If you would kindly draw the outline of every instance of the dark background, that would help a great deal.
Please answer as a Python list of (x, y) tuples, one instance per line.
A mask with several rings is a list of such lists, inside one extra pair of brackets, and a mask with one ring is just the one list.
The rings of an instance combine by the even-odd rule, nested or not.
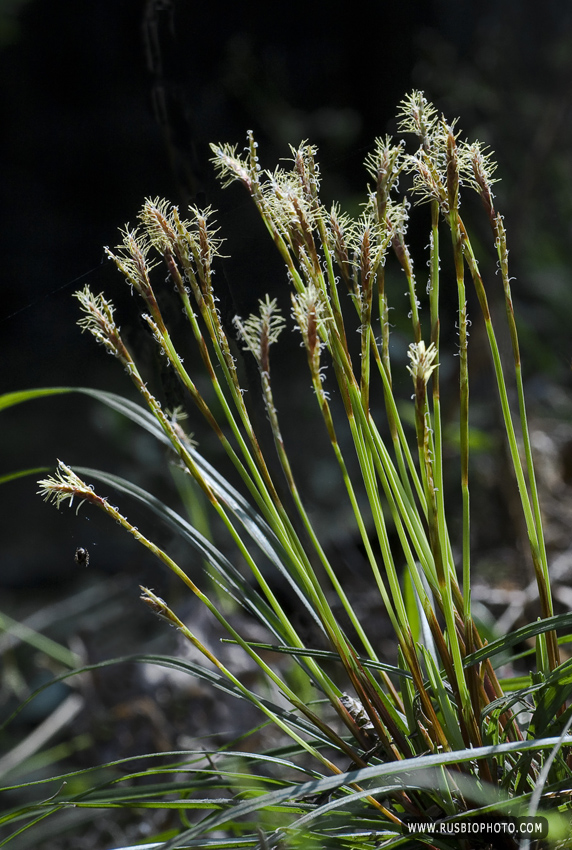
[[(307, 138), (318, 145), (325, 201), (337, 198), (354, 209), (366, 186), (363, 162), (375, 136), (393, 130), (397, 103), (412, 87), (421, 88), (450, 119), (457, 115), (466, 135), (491, 144), (499, 163), (498, 207), (505, 213), (526, 365), (533, 403), (546, 404), (546, 387), (568, 387), (572, 293), (569, 264), (572, 217), (571, 149), (572, 7), (557, 0), (543, 3), (490, 0), (439, 0), (412, 2), (245, 4), (118, 0), (79, 3), (74, 0), (0, 2), (0, 75), (2, 190), (0, 336), (0, 391), (52, 385), (84, 385), (131, 393), (121, 369), (76, 328), (77, 305), (71, 294), (87, 282), (96, 291), (104, 290), (117, 304), (127, 336), (145, 359), (134, 303), (101, 250), (118, 242), (117, 228), (134, 219), (144, 197), (162, 195), (181, 205), (193, 199), (213, 204), (228, 244), (225, 274), (238, 310), (246, 315), (283, 270), (239, 186), (223, 192), (213, 180), (208, 141), (242, 142), (246, 129), (255, 129), (263, 164), (271, 168), (288, 153), (288, 144)], [(1, 414), (1, 472), (55, 463), (55, 459), (110, 469), (160, 488), (161, 453), (138, 434), (84, 398), (75, 396), (29, 403)], [(135, 575), (147, 559), (100, 518), (45, 507), (35, 495), (34, 477), (0, 487), (0, 581), (14, 589), (36, 582), (68, 581), (74, 573), (73, 553), (78, 545), (92, 546), (93, 567), (113, 573), (128, 564)]]

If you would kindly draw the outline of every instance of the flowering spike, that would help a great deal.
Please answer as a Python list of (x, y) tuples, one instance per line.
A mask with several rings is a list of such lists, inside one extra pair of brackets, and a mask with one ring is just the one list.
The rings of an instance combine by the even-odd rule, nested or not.
[(319, 335), (326, 329), (326, 323), (332, 319), (329, 309), (329, 305), (322, 292), (315, 285), (311, 284), (301, 293), (292, 296), (292, 314), (302, 335), (304, 344), (312, 358), (316, 357), (319, 361), (319, 355), (322, 345)]
[(397, 116), (400, 120), (398, 125), (399, 133), (412, 133), (420, 138), (424, 149), (428, 151), (431, 147), (438, 124), (438, 114), (436, 109), (425, 97), (423, 92), (415, 90), (401, 101), (400, 108)]
[(298, 176), (305, 195), (310, 200), (316, 200), (318, 196), (319, 186), (319, 168), (315, 160), (317, 152), (317, 147), (309, 144), (304, 140), (297, 149), (290, 145), (293, 156), (294, 168)]
[(152, 292), (149, 276), (150, 271), (157, 263), (150, 262), (147, 257), (151, 244), (146, 232), (142, 234), (139, 228), (131, 229), (128, 225), (122, 230), (123, 238), (122, 244), (116, 247), (117, 254), (113, 253), (109, 248), (105, 248), (105, 252), (109, 258), (113, 260), (118, 268), (126, 278), (129, 284), (146, 299)]
[(445, 141), (446, 153), (446, 183), (447, 189), (448, 209), (452, 211), (457, 209), (459, 204), (459, 159), (455, 133), (453, 129), (454, 125), (448, 125), (443, 118), (442, 127)]
[[(237, 154), (237, 146), (228, 144), (218, 145), (211, 143), (210, 147), (214, 154), (211, 159), (219, 173), (223, 188), (227, 187), (237, 180), (240, 182), (250, 191), (252, 188), (253, 183), (251, 171), (248, 163)], [(251, 153), (251, 145), (249, 147)]]
[(394, 146), (390, 136), (376, 139), (374, 151), (367, 155), (365, 162), (365, 167), (376, 183), (377, 212), (379, 221), (383, 222), (390, 193), (393, 188), (397, 186), (398, 180), (404, 164), (402, 154), (403, 140)]
[(77, 322), (82, 331), (86, 330), (113, 355), (123, 360), (127, 354), (120, 335), (120, 331), (114, 319), (114, 307), (111, 301), (107, 300), (102, 294), (94, 295), (87, 284), (83, 289), (73, 294), (80, 302), (81, 309), (85, 315)]
[(97, 502), (102, 498), (97, 496), (92, 488), (88, 485), (69, 467), (58, 459), (58, 469), (54, 475), (37, 482), (40, 488), (37, 492), (47, 502), (51, 502), (59, 509), (62, 504), (69, 502), (69, 507), (73, 505), (74, 498), (78, 497), (80, 501), (75, 513), (77, 513), (84, 501)]
[(492, 158), (494, 153), (477, 141), (470, 144), (464, 144), (460, 149), (460, 165), (461, 173), (466, 183), (474, 188), (480, 196), (492, 224), (496, 215), (493, 201), (494, 195), (491, 188), (493, 183), (498, 182), (498, 178), (492, 177), (498, 165)]
[(178, 209), (170, 205), (168, 201), (158, 198), (153, 199), (147, 198), (138, 216), (144, 226), (150, 244), (154, 246), (161, 255), (165, 254), (167, 251), (174, 252), (178, 234), (176, 230), (174, 214)]
[(234, 316), (234, 323), (245, 349), (250, 351), (255, 357), (262, 371), (267, 373), (269, 369), (269, 347), (278, 340), (279, 335), (285, 326), (285, 321), (278, 311), (277, 304), (277, 299), (270, 300), (268, 293), (263, 300), (259, 300), (260, 309), (259, 315), (251, 314), (244, 324), (239, 316)]
[(426, 348), (425, 344), (422, 340), (417, 343), (413, 343), (409, 346), (408, 355), (412, 363), (406, 368), (411, 374), (416, 385), (421, 384), (425, 387), (432, 373), (439, 364), (435, 362), (437, 355), (437, 350), (433, 342)]
[(304, 246), (312, 257), (316, 257), (316, 248), (313, 235), (321, 209), (307, 192), (307, 188), (297, 171), (290, 172), (277, 167), (274, 172), (268, 174), (268, 178), (262, 187), (266, 212), (279, 231), (288, 241), (297, 253)]

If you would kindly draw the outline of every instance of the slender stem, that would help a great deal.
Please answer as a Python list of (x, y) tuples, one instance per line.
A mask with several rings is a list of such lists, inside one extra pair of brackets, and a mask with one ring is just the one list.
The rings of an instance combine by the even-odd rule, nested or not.
[[(540, 561), (546, 587), (550, 590), (550, 581), (540, 505), (531, 444), (525, 400), (519, 344), (511, 292), (510, 280), (508, 268), (508, 251), (504, 226), (502, 216), (497, 215), (494, 221), (495, 243), (499, 259), (499, 265), (502, 277), (507, 319), (512, 345), (521, 427), (530, 491), (539, 546)], [(559, 651), (555, 633), (551, 632), (548, 640), (552, 643), (551, 654), (559, 664)]]
[[(475, 257), (465, 227), (460, 223), (464, 241), (464, 252), (477, 294), (483, 315), (487, 334), (491, 351), (505, 428), (507, 435), (511, 459), (515, 473), (526, 525), (532, 559), (538, 586), (542, 617), (547, 618), (553, 615), (553, 607), (549, 584), (547, 580), (547, 567), (542, 562), (543, 545), (539, 541), (535, 519), (531, 506), (511, 413), (500, 353), (493, 326), (486, 294)], [(554, 669), (558, 666), (559, 656), (556, 636), (551, 631), (548, 645), (550, 668)]]
[(471, 618), (471, 597), (470, 590), (471, 584), (470, 561), (470, 503), (469, 480), (469, 385), (468, 362), (468, 328), (467, 307), (464, 277), (464, 269), (463, 246), (457, 210), (455, 209), (449, 214), (449, 223), (451, 231), (458, 296), (459, 336), (459, 351), (460, 435), (461, 482), (463, 529), (462, 539), (463, 613), (466, 630)]
[(438, 524), (440, 532), (442, 550), (447, 553), (447, 560), (453, 578), (455, 574), (455, 569), (450, 540), (447, 528), (445, 508), (445, 499), (443, 467), (443, 441), (440, 392), (440, 324), (439, 301), (440, 269), (439, 242), (439, 203), (435, 199), (431, 204), (431, 230), (429, 266), (430, 270), (429, 287), (429, 296), (431, 331), (431, 343), (436, 349), (435, 366), (431, 376), (432, 394), (432, 414), (433, 438), (432, 442), (433, 458), (433, 469), (438, 516)]

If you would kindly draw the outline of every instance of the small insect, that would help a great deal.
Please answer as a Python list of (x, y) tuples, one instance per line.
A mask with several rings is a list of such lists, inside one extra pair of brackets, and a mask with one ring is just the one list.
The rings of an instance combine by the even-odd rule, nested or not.
[(367, 714), (361, 702), (353, 698), (345, 692), (340, 698), (341, 703), (348, 712), (359, 728), (375, 739), (377, 739), (377, 735), (373, 724)]
[(84, 547), (80, 547), (76, 549), (74, 560), (78, 566), (83, 566), (87, 567), (89, 564), (89, 553)]

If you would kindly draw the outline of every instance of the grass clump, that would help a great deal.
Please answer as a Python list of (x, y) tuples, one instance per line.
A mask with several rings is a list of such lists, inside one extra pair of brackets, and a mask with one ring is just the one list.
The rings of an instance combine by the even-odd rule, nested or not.
[[(180, 631), (208, 662), (203, 665), (172, 659), (168, 662), (247, 701), (290, 742), (263, 754), (175, 754), (145, 801), (180, 809), (180, 829), (158, 839), (161, 848), (190, 847), (477, 847), (470, 824), (542, 813), (549, 818), (551, 844), (563, 841), (562, 822), (571, 777), (565, 747), (572, 715), (566, 704), (572, 692), (572, 666), (560, 660), (556, 629), (569, 621), (554, 614), (528, 427), (503, 219), (493, 205), (494, 162), (479, 143), (469, 143), (416, 91), (401, 103), (398, 129), (418, 141), (414, 153), (390, 138), (378, 139), (365, 164), (371, 181), (362, 213), (356, 218), (322, 204), (315, 147), (306, 143), (291, 149), (290, 167), (263, 171), (252, 132), (243, 153), (229, 145), (212, 145), (213, 160), (223, 185), (240, 182), (252, 199), (286, 267), (291, 303), (289, 316), (267, 295), (254, 316), (234, 318), (234, 335), (221, 319), (212, 273), (223, 244), (211, 210), (191, 208), (185, 218), (165, 199), (146, 200), (136, 228), (125, 228), (121, 246), (108, 254), (143, 305), (143, 317), (158, 347), (237, 470), (243, 490), (235, 488), (207, 463), (183, 428), (181, 410), (166, 410), (151, 392), (121, 334), (111, 301), (86, 287), (76, 294), (83, 314), (79, 324), (119, 360), (145, 402), (145, 408), (104, 393), (90, 392), (142, 425), (169, 446), (228, 531), (245, 569), (240, 569), (182, 517), (136, 486), (107, 473), (59, 465), (57, 472), (39, 482), (42, 496), (57, 505), (87, 502), (103, 510), (160, 559), (207, 608), (261, 672), (258, 689), (242, 681), (169, 605), (149, 588), (141, 588), (144, 604)], [(538, 588), (539, 620), (489, 645), (481, 636), (471, 608), (469, 327), (466, 288), (470, 285), (476, 294), (488, 340), (505, 431)], [(275, 402), (271, 363), (287, 325), (301, 335), (317, 409), (339, 470), (340, 499), (345, 492), (368, 564), (371, 590), (394, 635), (397, 663), (388, 664), (365, 627), (348, 588), (319, 537), (298, 486)], [(442, 361), (453, 356), (441, 347), (440, 289), (457, 292), (458, 491), (462, 505), (460, 539), (452, 539), (447, 504), (440, 376)], [(461, 189), (480, 195), (497, 254), (513, 357), (512, 369), (504, 369), (476, 252), (460, 212)], [(193, 578), (86, 480), (90, 479), (138, 500), (159, 515), (200, 554), (214, 583)], [(155, 294), (166, 272), (180, 300), (213, 391), (206, 394), (184, 364)], [(245, 399), (235, 345), (255, 360), (282, 481), (263, 450)], [(427, 211), (429, 276), (425, 295), (420, 295), (407, 238), (410, 204), (398, 187), (409, 180), (413, 196)], [(394, 355), (390, 337), (390, 294), (385, 265), (400, 267), (406, 281), (410, 334), (408, 364)], [(495, 658), (526, 638), (535, 640), (537, 668), (517, 684), (497, 678)], [(249, 642), (232, 623), (225, 595), (259, 621), (268, 632), (268, 644)], [(138, 807), (144, 800), (120, 795), (121, 781), (65, 804)], [(270, 573), (274, 571), (312, 623), (321, 647), (308, 646)], [(393, 380), (410, 375), (414, 431), (405, 420)], [(441, 256), (450, 252), (452, 272), (441, 272)], [(517, 391), (518, 413), (509, 405), (509, 386)], [(298, 674), (275, 662), (287, 654)], [(204, 799), (205, 782), (223, 796)], [(54, 812), (64, 803), (54, 799), (43, 806)], [(506, 838), (518, 847), (518, 831)], [(316, 700), (307, 700), (309, 681)]]

